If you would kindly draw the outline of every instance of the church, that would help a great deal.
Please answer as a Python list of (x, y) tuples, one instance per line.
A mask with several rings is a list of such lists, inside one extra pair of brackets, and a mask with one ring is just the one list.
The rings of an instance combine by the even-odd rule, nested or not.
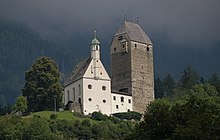
[(110, 115), (114, 113), (134, 111), (142, 113), (145, 111), (147, 104), (154, 100), (154, 83), (153, 60), (153, 45), (148, 36), (138, 24), (126, 21), (125, 21), (113, 37), (110, 49), (111, 59), (111, 78), (101, 62), (100, 54), (101, 45), (94, 32), (94, 38), (91, 42), (90, 47), (91, 55), (77, 64), (67, 79), (64, 84), (64, 105), (74, 104), (73, 111), (79, 111), (85, 115), (91, 114), (96, 111), (101, 111), (103, 114)]

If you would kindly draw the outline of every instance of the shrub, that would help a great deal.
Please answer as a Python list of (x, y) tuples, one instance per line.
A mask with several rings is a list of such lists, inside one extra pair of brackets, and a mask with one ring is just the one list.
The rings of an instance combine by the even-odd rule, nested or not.
[(50, 119), (56, 119), (57, 118), (57, 114), (51, 114), (50, 117)]
[(99, 111), (100, 112), (93, 112), (91, 116), (92, 119), (99, 121), (104, 121), (108, 119), (108, 116), (103, 114)]
[(140, 120), (142, 116), (143, 115), (137, 112), (131, 111), (130, 112), (116, 113), (112, 114), (112, 115), (121, 119), (132, 120), (132, 119), (136, 120)]

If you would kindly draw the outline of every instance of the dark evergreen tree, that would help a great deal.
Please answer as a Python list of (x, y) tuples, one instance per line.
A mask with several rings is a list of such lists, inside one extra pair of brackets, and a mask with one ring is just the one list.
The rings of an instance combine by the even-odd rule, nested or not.
[(169, 73), (164, 79), (163, 82), (164, 96), (171, 96), (173, 94), (173, 90), (174, 90), (176, 84), (173, 78)]
[(215, 86), (218, 93), (219, 95), (220, 93), (220, 81), (216, 73), (214, 73), (208, 81), (211, 85)]
[(158, 78), (156, 80), (155, 78), (154, 85), (155, 98), (160, 98), (164, 97), (164, 92), (163, 85), (162, 81)]
[(184, 71), (184, 72), (180, 80), (180, 84), (183, 88), (187, 89), (191, 89), (194, 85), (199, 83), (199, 76), (197, 72), (193, 70), (191, 66), (187, 66), (187, 67)]
[(61, 94), (62, 89), (61, 85), (59, 82), (60, 78), (60, 74), (58, 70), (58, 68), (55, 62), (51, 58), (47, 57), (42, 57), (38, 59), (37, 59), (35, 63), (32, 66), (25, 74), (25, 78), (26, 82), (24, 88), (22, 89), (23, 95), (27, 97), (29, 111), (34, 111), (49, 110), (53, 109), (54, 103), (54, 97), (56, 97), (57, 104), (57, 108), (61, 106), (62, 98), (62, 92)]

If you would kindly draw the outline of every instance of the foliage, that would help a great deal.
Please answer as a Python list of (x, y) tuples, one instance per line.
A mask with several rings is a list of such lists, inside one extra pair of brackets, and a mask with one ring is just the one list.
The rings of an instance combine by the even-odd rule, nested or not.
[(57, 119), (57, 114), (51, 114), (50, 117), (50, 119)]
[(194, 86), (194, 85), (199, 83), (199, 76), (197, 72), (193, 70), (191, 66), (188, 66), (184, 71), (184, 72), (180, 80), (180, 84), (183, 88), (190, 89)]
[(62, 91), (61, 85), (59, 82), (60, 78), (60, 74), (58, 70), (58, 68), (56, 64), (51, 58), (47, 57), (42, 57), (38, 59), (37, 59), (30, 69), (26, 72), (25, 77), (26, 82), (24, 88), (22, 89), (23, 95), (27, 97), (29, 111), (39, 111), (44, 110), (53, 109), (54, 102), (54, 98), (56, 98), (57, 107), (60, 107), (62, 103), (62, 98), (61, 89)]
[(8, 106), (1, 107), (0, 110), (0, 116), (7, 115), (5, 114), (10, 114), (12, 111), (12, 106), (6, 105)]
[(218, 93), (220, 96), (220, 80), (215, 72), (208, 81), (211, 85), (215, 86)]
[[(158, 99), (153, 102), (148, 106), (144, 117), (144, 121), (139, 124), (136, 128), (132, 135), (126, 138), (129, 139), (187, 139), (220, 139), (220, 129), (219, 125), (220, 119), (220, 98), (215, 95), (216, 90), (213, 90), (213, 86), (200, 84), (194, 86), (192, 90), (183, 98), (179, 99), (175, 101), (171, 101), (164, 99)], [(215, 94), (210, 94), (212, 90)]]
[(32, 121), (28, 128), (27, 129), (25, 135), (26, 137), (25, 138), (29, 140), (36, 140), (34, 139), (43, 140), (48, 140), (46, 139), (50, 140), (51, 138), (51, 130), (49, 126), (47, 121), (43, 118), (41, 118), (38, 116), (34, 116)]
[(94, 112), (91, 114), (91, 118), (98, 121), (104, 121), (108, 119), (108, 116), (104, 114), (103, 115), (100, 111), (98, 112)]
[(154, 80), (154, 84), (155, 98), (160, 98), (164, 97), (164, 93), (163, 82), (158, 78)]
[(27, 109), (27, 101), (25, 97), (23, 96), (19, 96), (17, 99), (17, 100), (13, 107), (14, 112), (16, 112), (20, 113), (21, 112), (22, 113), (26, 111)]
[(118, 118), (122, 119), (131, 120), (135, 120), (139, 121), (141, 118), (142, 116), (143, 115), (137, 112), (131, 111), (129, 112), (116, 113), (112, 114), (112, 115)]
[(176, 84), (173, 78), (169, 73), (164, 79), (163, 82), (164, 95), (167, 96), (169, 96), (173, 94), (173, 89), (174, 89)]

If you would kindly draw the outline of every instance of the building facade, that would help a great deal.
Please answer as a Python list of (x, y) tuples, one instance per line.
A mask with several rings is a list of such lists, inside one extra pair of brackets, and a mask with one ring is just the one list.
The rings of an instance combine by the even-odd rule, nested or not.
[(100, 111), (104, 114), (110, 115), (114, 113), (123, 112), (136, 111), (142, 113), (144, 112), (147, 104), (154, 99), (153, 72), (153, 49), (152, 44), (146, 33), (142, 30), (138, 24), (133, 23), (125, 21), (113, 38), (110, 50), (111, 54), (111, 69), (112, 77), (111, 80), (101, 61), (100, 56), (100, 43), (97, 39), (95, 35), (90, 45), (91, 54), (89, 58), (81, 61), (74, 69), (64, 84), (64, 104), (66, 105), (70, 102), (79, 104), (83, 114), (87, 115), (95, 111)]
[(153, 45), (149, 38), (140, 26), (137, 24), (125, 21), (123, 25), (119, 29), (113, 38), (110, 51), (111, 55), (111, 70), (112, 90), (120, 91), (132, 96), (133, 104), (133, 110), (139, 112), (144, 112), (147, 104), (154, 100), (154, 83), (153, 60)]

